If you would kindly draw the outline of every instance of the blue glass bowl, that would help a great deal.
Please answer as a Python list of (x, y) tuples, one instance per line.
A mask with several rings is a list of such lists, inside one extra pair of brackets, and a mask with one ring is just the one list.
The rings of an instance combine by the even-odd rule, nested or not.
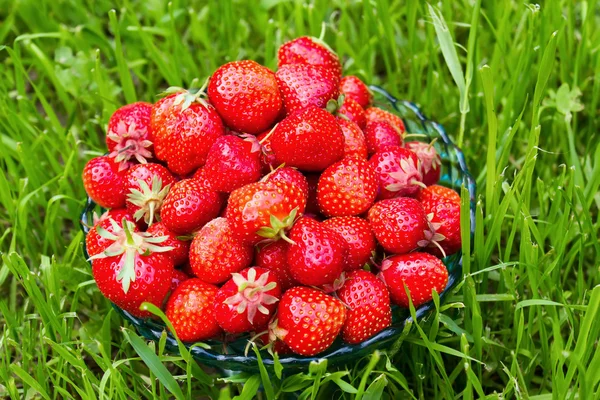
[[(375, 86), (369, 86), (375, 95), (375, 105), (398, 115), (403, 119), (408, 133), (417, 133), (424, 134), (423, 141), (430, 142), (437, 137), (435, 146), (442, 159), (442, 176), (439, 184), (455, 189), (459, 192), (462, 184), (468, 189), (470, 197), (471, 233), (472, 238), (475, 227), (475, 182), (468, 170), (463, 153), (453, 142), (439, 123), (427, 119), (417, 106), (410, 102), (396, 99), (382, 88)], [(371, 353), (375, 350), (389, 348), (399, 336), (410, 317), (407, 310), (393, 306), (393, 318), (392, 325), (371, 338), (359, 344), (352, 345), (344, 343), (338, 338), (329, 349), (314, 357), (306, 357), (295, 355), (280, 355), (280, 361), (286, 371), (303, 369), (307, 369), (310, 362), (324, 358), (328, 359), (328, 365), (336, 365), (349, 363)], [(227, 342), (216, 340), (206, 342), (211, 349), (196, 347), (190, 349), (191, 354), (201, 364), (227, 370), (254, 372), (258, 372), (257, 358), (251, 351), (246, 357), (244, 353), (249, 335), (244, 335)], [(165, 329), (163, 324), (154, 320), (138, 318), (113, 305), (116, 311), (137, 329), (138, 333), (149, 340), (158, 340)], [(449, 277), (447, 286), (440, 296), (442, 301), (462, 276), (462, 253), (458, 252), (442, 260), (448, 269)], [(87, 234), (92, 220), (92, 214), (98, 207), (89, 198), (81, 217), (81, 228)], [(169, 333), (166, 345), (167, 351), (178, 355), (178, 346), (173, 336)], [(416, 311), (416, 317), (420, 318), (432, 309), (434, 303), (430, 302), (419, 307)], [(263, 364), (268, 368), (272, 368), (274, 359), (265, 351), (261, 356)]]

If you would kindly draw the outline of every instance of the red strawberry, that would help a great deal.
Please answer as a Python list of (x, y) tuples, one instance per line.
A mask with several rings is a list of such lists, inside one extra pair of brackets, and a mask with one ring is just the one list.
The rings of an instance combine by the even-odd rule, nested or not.
[(253, 256), (253, 251), (252, 247), (241, 242), (233, 236), (231, 226), (227, 219), (219, 217), (206, 224), (198, 233), (194, 238), (191, 244), (189, 256), (190, 264), (195, 276), (206, 282), (214, 284), (218, 284), (226, 281), (230, 278), (232, 273), (238, 272), (247, 267), (251, 264)]
[(394, 127), (401, 135), (405, 135), (404, 134), (406, 130), (404, 123), (400, 117), (387, 111), (377, 107), (368, 107), (365, 111), (367, 122), (378, 121), (384, 121), (388, 123)]
[(379, 190), (378, 199), (386, 199), (403, 196), (415, 196), (421, 188), (426, 186), (422, 183), (422, 175), (419, 169), (419, 161), (415, 153), (405, 148), (394, 146), (389, 146), (372, 156), (369, 163), (375, 170), (379, 177)]
[(461, 249), (462, 245), (460, 225), (460, 202), (433, 200), (424, 202), (422, 204), (430, 222), (432, 228), (435, 233), (431, 240), (431, 244), (425, 249), (438, 257), (445, 257), (455, 253)]
[(330, 165), (342, 158), (344, 153), (344, 137), (335, 117), (326, 111), (316, 107), (309, 107), (286, 118), (278, 124), (270, 138), (272, 149), (277, 159), (288, 166), (297, 168), (303, 171), (322, 171)]
[(405, 143), (405, 147), (416, 153), (420, 161), (420, 169), (423, 176), (423, 183), (428, 186), (436, 184), (439, 180), (441, 175), (441, 160), (433, 144), (434, 143), (429, 144), (416, 141)]
[(424, 210), (421, 204), (417, 201), (411, 198), (402, 197), (394, 199), (384, 200), (377, 203), (369, 210), (368, 217), (372, 229), (378, 241), (388, 253), (401, 254), (410, 252), (420, 247), (426, 247), (432, 235), (429, 224)]
[(461, 199), (459, 194), (455, 191), (449, 188), (443, 186), (437, 185), (433, 185), (423, 189), (417, 194), (416, 199), (423, 203), (432, 202), (454, 202), (460, 204)]
[(187, 274), (181, 270), (175, 269), (173, 273), (172, 279), (171, 282), (170, 290), (173, 291), (182, 283), (191, 278)]
[(278, 51), (278, 67), (280, 68), (285, 65), (290, 64), (307, 64), (321, 66), (331, 70), (336, 76), (339, 82), (342, 71), (342, 67), (338, 57), (329, 46), (319, 39), (312, 37), (303, 36), (292, 40), (283, 44)]
[(264, 173), (268, 173), (277, 165), (277, 161), (271, 147), (270, 137), (269, 135), (273, 129), (271, 129), (258, 135), (257, 138), (262, 145), (262, 149), (260, 157), (261, 167), (261, 171)]
[(224, 331), (234, 334), (265, 328), (275, 311), (277, 303), (281, 295), (281, 290), (274, 274), (264, 268), (251, 267), (240, 272), (232, 274), (232, 278), (221, 287), (215, 296), (214, 313), (218, 323)]
[(281, 182), (295, 186), (301, 191), (306, 199), (308, 196), (308, 183), (304, 175), (295, 168), (287, 167), (283, 166), (276, 169), (271, 172), (263, 177), (260, 181), (267, 182)]
[(94, 226), (100, 222), (111, 218), (118, 222), (122, 221), (123, 218), (126, 218), (128, 221), (135, 222), (132, 214), (125, 208), (118, 209), (110, 209), (103, 213), (100, 217), (94, 212), (93, 219), (93, 224)]
[(355, 101), (363, 108), (369, 107), (372, 101), (372, 94), (368, 88), (358, 77), (354, 76), (346, 76), (341, 79), (339, 88), (340, 94), (344, 94), (347, 99), (351, 99)]
[(132, 104), (126, 105), (116, 110), (109, 119), (106, 139), (106, 143), (110, 154), (120, 166), (120, 170), (125, 170), (136, 162), (143, 164), (149, 159), (153, 157), (152, 150), (152, 143), (149, 129), (152, 104), (144, 102), (137, 102)]
[(322, 174), (319, 180), (317, 198), (320, 209), (322, 213), (328, 216), (343, 216), (358, 215), (367, 211), (374, 202), (377, 194), (378, 184), (378, 179), (376, 174), (372, 167), (364, 160), (350, 157), (342, 160), (328, 167)]
[(218, 216), (221, 209), (222, 199), (216, 191), (202, 186), (195, 180), (191, 179), (183, 179), (172, 186), (161, 208), (161, 217), (167, 229), (177, 234), (188, 234), (198, 230), (208, 222)]
[(98, 287), (105, 297), (127, 312), (139, 317), (148, 317), (150, 313), (138, 309), (142, 303), (148, 301), (160, 308), (169, 290), (174, 268), (171, 258), (162, 253), (170, 250), (172, 248), (160, 246), (165, 238), (152, 237), (148, 234), (136, 232), (135, 224), (126, 220), (121, 229), (115, 229), (111, 232), (97, 227), (99, 235), (113, 242), (103, 252), (90, 257), (92, 261), (92, 272)]
[(282, 182), (255, 182), (231, 192), (226, 210), (226, 215), (234, 235), (246, 243), (253, 245), (267, 238), (274, 239), (285, 237), (285, 233), (292, 225), (296, 217), (304, 212), (306, 201), (304, 194), (296, 186)]
[(219, 288), (196, 278), (191, 278), (180, 284), (171, 295), (166, 306), (166, 315), (171, 323), (179, 339), (184, 342), (196, 342), (212, 338), (221, 334), (222, 332), (216, 321), (213, 310), (214, 298)]
[(208, 174), (204, 167), (197, 169), (196, 171), (192, 177), (192, 179), (196, 181), (200, 186), (214, 190), (212, 187), (212, 180), (210, 176)]
[(184, 264), (188, 260), (188, 256), (190, 245), (190, 240), (182, 240), (174, 233), (167, 229), (163, 222), (158, 222), (150, 226), (147, 230), (147, 232), (156, 237), (168, 237), (161, 245), (172, 247), (171, 251), (164, 253), (172, 258), (174, 263), (176, 266)]
[(357, 102), (350, 98), (345, 98), (341, 106), (338, 111), (338, 115), (342, 115), (351, 121), (357, 124), (360, 129), (364, 129), (366, 126), (366, 117), (364, 109), (360, 106)]
[(264, 268), (273, 271), (281, 287), (281, 291), (284, 292), (290, 288), (297, 285), (290, 273), (287, 263), (287, 250), (290, 244), (285, 241), (280, 240), (256, 248), (255, 257), (255, 262), (258, 267)]
[(414, 306), (418, 307), (432, 299), (432, 289), (440, 293), (444, 290), (448, 281), (448, 272), (441, 260), (427, 253), (414, 252), (409, 254), (398, 255), (385, 259), (382, 263), (380, 277), (388, 287), (392, 301), (398, 305), (407, 308), (409, 307), (409, 301), (404, 286), (406, 285), (410, 293)]
[(348, 274), (342, 287), (337, 292), (339, 299), (349, 308), (342, 332), (344, 341), (351, 344), (359, 343), (373, 336), (391, 325), (391, 316), (390, 295), (384, 283), (371, 273), (363, 270), (357, 270)]
[(290, 232), (289, 238), (294, 242), (288, 248), (287, 261), (291, 275), (299, 283), (309, 286), (319, 286), (333, 283), (343, 271), (348, 251), (348, 245), (342, 236), (314, 219), (304, 217), (297, 221)]
[(213, 189), (222, 192), (230, 192), (249, 183), (255, 182), (259, 180), (261, 176), (260, 154), (261, 146), (255, 136), (248, 135), (243, 138), (229, 135), (218, 138), (211, 148), (207, 157), (206, 165), (204, 166), (203, 170), (210, 182)]
[(352, 216), (346, 217), (338, 217), (329, 219), (324, 221), (323, 225), (341, 235), (345, 240), (348, 246), (348, 252), (344, 269), (347, 271), (361, 268), (368, 264), (376, 247), (375, 237), (369, 224), (366, 220)]
[[(94, 225), (89, 231), (85, 238), (86, 250), (90, 257), (94, 256), (103, 252), (115, 241), (111, 239), (112, 238), (99, 234), (104, 230), (114, 235), (118, 235), (122, 233), (123, 229), (123, 220), (134, 222), (133, 217), (125, 209), (119, 209), (115, 210), (111, 210), (104, 214)], [(135, 233), (138, 231), (137, 227), (133, 225), (132, 229)]]
[(83, 170), (82, 177), (84, 187), (89, 197), (97, 204), (104, 208), (121, 208), (125, 206), (125, 201), (124, 178), (127, 170), (119, 170), (119, 165), (115, 163), (114, 159), (107, 156), (101, 156), (90, 159)]
[(210, 79), (208, 87), (208, 96), (211, 103), (228, 126), (237, 131), (246, 133), (257, 134), (271, 126), (278, 116), (282, 107), (282, 101), (274, 72), (252, 60), (241, 60), (227, 63), (218, 68)]
[(127, 208), (134, 216), (136, 220), (143, 220), (146, 224), (151, 225), (155, 221), (160, 220), (159, 215), (160, 209), (165, 198), (171, 186), (176, 180), (168, 169), (159, 164), (151, 163), (135, 165), (128, 170), (125, 179), (125, 190), (127, 194)]
[(344, 157), (351, 157), (349, 156), (360, 158), (366, 160), (368, 155), (367, 150), (367, 143), (363, 131), (354, 122), (340, 118), (337, 119), (337, 120), (344, 136)]
[(372, 155), (383, 150), (385, 147), (392, 146), (402, 146), (403, 142), (402, 134), (386, 121), (373, 121), (367, 123), (364, 133), (366, 139), (368, 154)]
[(286, 114), (289, 116), (295, 112), (306, 108), (312, 106), (323, 108), (327, 105), (328, 101), (338, 97), (338, 90), (339, 78), (333, 73), (329, 69), (317, 66), (304, 64), (288, 64), (280, 67), (276, 74), (277, 81), (282, 96)]
[(291, 348), (294, 353), (307, 356), (315, 355), (327, 349), (333, 342), (341, 330), (346, 318), (346, 309), (342, 302), (318, 290), (305, 287), (295, 287), (284, 293), (278, 307), (278, 316), (277, 327), (273, 330), (275, 335)]
[(186, 175), (204, 165), (209, 151), (216, 139), (224, 134), (224, 129), (222, 121), (213, 106), (209, 105), (197, 95), (185, 91), (167, 97), (156, 103), (153, 107), (151, 123), (156, 155), (160, 160), (165, 161), (172, 172), (181, 175)]

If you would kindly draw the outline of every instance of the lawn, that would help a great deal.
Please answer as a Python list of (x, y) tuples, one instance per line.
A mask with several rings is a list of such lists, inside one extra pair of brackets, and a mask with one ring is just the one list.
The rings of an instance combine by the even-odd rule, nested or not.
[[(540, 6), (519, 1), (441, 1), (431, 8), (424, 2), (317, 0), (307, 3), (286, 0), (185, 2), (173, 1), (0, 0), (0, 250), (3, 258), (0, 273), (0, 398), (169, 398), (175, 397), (252, 398), (263, 381), (258, 397), (287, 396), (296, 390), (302, 398), (475, 399), (600, 399), (600, 238), (600, 112), (600, 1), (544, 1)], [(225, 375), (211, 369), (200, 369), (188, 356), (164, 353), (164, 342), (146, 343), (121, 320), (96, 288), (82, 250), (83, 235), (77, 223), (85, 198), (80, 175), (86, 160), (104, 152), (104, 132), (109, 116), (119, 106), (136, 100), (155, 101), (157, 93), (170, 86), (187, 86), (195, 77), (202, 81), (226, 61), (249, 58), (275, 69), (277, 47), (284, 41), (303, 34), (319, 35), (323, 21), (328, 25), (326, 39), (344, 60), (345, 71), (420, 105), (426, 114), (442, 123), (463, 149), (478, 186), (475, 234), (472, 247), (465, 242), (464, 277), (446, 303), (417, 324), (410, 325), (391, 351), (380, 351), (341, 368), (314, 365), (299, 376), (284, 371), (283, 381), (275, 376)]]

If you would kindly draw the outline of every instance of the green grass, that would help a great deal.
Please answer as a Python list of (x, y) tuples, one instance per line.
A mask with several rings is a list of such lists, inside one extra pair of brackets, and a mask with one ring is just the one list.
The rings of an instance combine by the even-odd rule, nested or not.
[[(423, 2), (316, 0), (305, 6), (301, 1), (216, 1), (191, 5), (180, 1), (83, 1), (0, 0), (0, 235), (1, 267), (0, 398), (166, 398), (177, 397), (252, 398), (262, 382), (261, 398), (299, 391), (302, 398), (394, 399), (433, 398), (600, 399), (600, 270), (599, 212), (600, 162), (600, 6), (598, 1), (545, 1), (541, 7), (517, 1), (444, 1), (433, 11)], [(249, 57), (274, 68), (277, 47), (285, 40), (304, 34), (318, 35), (323, 21), (329, 23), (326, 39), (344, 59), (346, 70), (420, 105), (427, 114), (441, 122), (461, 145), (478, 182), (477, 229), (470, 257), (464, 260), (464, 278), (450, 299), (422, 322), (411, 325), (390, 352), (378, 352), (343, 369), (314, 364), (307, 372), (281, 380), (271, 375), (221, 377), (215, 370), (201, 370), (189, 357), (164, 354), (164, 342), (146, 343), (118, 318), (96, 287), (81, 251), (82, 236), (77, 223), (84, 196), (79, 173), (91, 155), (103, 153), (103, 133), (109, 116), (119, 105), (136, 100), (155, 101), (155, 94), (171, 85), (187, 85), (196, 77), (202, 82), (220, 63)]]

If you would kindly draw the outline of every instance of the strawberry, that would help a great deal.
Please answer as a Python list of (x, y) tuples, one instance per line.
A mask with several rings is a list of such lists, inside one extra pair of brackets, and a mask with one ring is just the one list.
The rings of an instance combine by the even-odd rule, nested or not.
[(156, 237), (166, 237), (167, 239), (163, 242), (163, 246), (173, 247), (171, 251), (164, 253), (171, 257), (175, 265), (178, 266), (183, 264), (188, 260), (188, 256), (190, 245), (190, 240), (182, 240), (174, 233), (167, 229), (163, 222), (158, 222), (151, 225), (147, 230), (147, 232)]
[(196, 278), (191, 278), (182, 283), (174, 290), (169, 299), (166, 306), (166, 315), (173, 326), (178, 338), (184, 342), (196, 342), (212, 338), (221, 334), (222, 332), (215, 318), (213, 309), (214, 299), (219, 288)]
[(126, 200), (124, 186), (124, 181), (126, 170), (120, 170), (119, 165), (114, 159), (107, 156), (101, 156), (90, 159), (85, 166), (82, 173), (83, 185), (89, 197), (97, 204), (104, 208), (124, 208)]
[(420, 169), (423, 176), (423, 183), (427, 186), (434, 185), (439, 181), (441, 174), (441, 161), (440, 157), (432, 143), (431, 144), (415, 141), (405, 143), (405, 147), (417, 154), (420, 161)]
[(278, 306), (278, 319), (273, 330), (274, 336), (284, 341), (294, 353), (306, 356), (313, 356), (327, 349), (333, 342), (341, 330), (346, 318), (346, 309), (341, 301), (318, 290), (306, 287), (294, 287), (283, 294)]
[(258, 135), (257, 138), (262, 146), (262, 150), (260, 156), (261, 167), (261, 171), (265, 174), (269, 172), (277, 165), (277, 161), (271, 147), (270, 137), (271, 129)]
[(384, 121), (388, 123), (392, 126), (402, 135), (406, 132), (406, 128), (404, 123), (402, 119), (396, 115), (377, 107), (368, 107), (365, 111), (367, 122), (378, 121)]
[(348, 251), (348, 245), (342, 236), (314, 219), (304, 217), (297, 221), (290, 232), (289, 237), (293, 243), (288, 247), (287, 258), (290, 273), (295, 280), (303, 285), (318, 286), (333, 283), (343, 271)]
[(351, 99), (357, 102), (361, 107), (365, 109), (371, 105), (372, 101), (372, 94), (368, 88), (358, 77), (354, 76), (346, 76), (341, 79), (339, 87), (340, 94), (344, 94), (347, 99)]
[(175, 290), (180, 284), (191, 278), (187, 274), (181, 270), (177, 269), (175, 269), (171, 280), (171, 284), (170, 288), (171, 292)]
[(328, 101), (338, 97), (338, 90), (339, 78), (328, 69), (323, 67), (305, 64), (290, 64), (281, 66), (275, 75), (280, 89), (286, 114), (289, 116), (295, 112), (306, 108), (312, 106), (323, 108), (327, 105)]
[(446, 201), (437, 199), (422, 202), (423, 207), (428, 216), (431, 225), (435, 233), (431, 239), (431, 243), (425, 249), (438, 257), (442, 258), (455, 253), (461, 249), (462, 245), (460, 225), (460, 203), (453, 201)]
[(214, 314), (220, 327), (227, 333), (236, 334), (266, 328), (268, 323), (275, 311), (281, 294), (281, 290), (276, 278), (268, 269), (253, 267), (232, 274), (232, 278), (223, 285), (216, 294), (214, 304)]
[(386, 146), (402, 146), (403, 142), (402, 134), (386, 121), (373, 121), (367, 123), (364, 133), (366, 139), (368, 154), (372, 155), (383, 150)]
[(407, 149), (396, 146), (389, 146), (376, 153), (370, 158), (369, 163), (375, 170), (379, 177), (379, 190), (378, 199), (386, 199), (403, 196), (415, 196), (421, 188), (426, 186), (422, 183), (422, 175), (419, 166), (419, 161), (415, 153)]
[(157, 158), (165, 162), (170, 170), (176, 174), (185, 175), (204, 165), (209, 151), (216, 139), (224, 134), (224, 129), (222, 121), (213, 107), (200, 98), (200, 92), (193, 94), (183, 91), (164, 98), (153, 106), (151, 121), (152, 133)]
[(170, 247), (158, 246), (167, 238), (161, 237), (153, 237), (146, 233), (137, 232), (135, 224), (124, 219), (120, 229), (113, 225), (113, 232), (97, 227), (98, 235), (113, 242), (103, 251), (91, 257), (93, 276), (100, 290), (105, 297), (124, 310), (138, 317), (149, 317), (150, 313), (140, 310), (140, 305), (144, 302), (151, 302), (160, 308), (169, 290), (174, 268), (173, 260), (162, 252), (170, 251)]
[(211, 148), (208, 154), (206, 163), (203, 170), (209, 180), (213, 189), (222, 192), (230, 192), (249, 183), (255, 182), (259, 180), (261, 176), (260, 151), (261, 146), (255, 136), (249, 135), (242, 137), (228, 135), (218, 138)]
[(349, 157), (351, 156), (367, 160), (368, 155), (367, 148), (367, 143), (363, 131), (353, 122), (342, 118), (338, 118), (337, 121), (341, 129), (344, 136), (344, 157)]
[(200, 168), (198, 168), (195, 172), (192, 177), (192, 179), (196, 181), (200, 186), (214, 190), (212, 187), (212, 180), (210, 176), (208, 174), (204, 167)]
[(449, 188), (443, 186), (437, 185), (432, 185), (424, 188), (417, 194), (416, 199), (424, 204), (430, 202), (454, 202), (460, 204), (461, 199), (459, 194), (455, 191)]
[(144, 102), (137, 102), (132, 104), (126, 105), (116, 110), (109, 119), (106, 140), (107, 145), (110, 157), (114, 158), (116, 163), (119, 163), (120, 170), (124, 170), (128, 168), (136, 162), (143, 164), (149, 159), (153, 157), (152, 150), (152, 143), (149, 130), (152, 104)]
[(338, 81), (341, 79), (342, 67), (339, 58), (331, 48), (320, 39), (312, 37), (305, 36), (294, 39), (283, 44), (278, 51), (278, 67), (280, 68), (285, 65), (292, 64), (307, 64), (319, 66), (329, 69), (334, 73)]
[(220, 211), (222, 203), (222, 199), (216, 191), (202, 186), (195, 180), (191, 179), (183, 179), (172, 186), (161, 208), (161, 217), (166, 228), (177, 234), (189, 234), (196, 231), (218, 215)]
[(337, 111), (338, 115), (342, 116), (351, 121), (357, 124), (360, 129), (364, 129), (366, 126), (366, 115), (364, 110), (357, 102), (350, 98), (345, 98), (342, 103), (341, 107)]
[(256, 182), (242, 187), (232, 192), (229, 198), (226, 210), (226, 215), (234, 236), (246, 243), (253, 245), (267, 238), (273, 240), (280, 238), (286, 238), (285, 233), (292, 225), (296, 217), (303, 213), (306, 205), (306, 199), (302, 191), (294, 185), (282, 182)]
[(342, 158), (344, 153), (344, 137), (335, 117), (326, 111), (316, 107), (309, 107), (286, 118), (278, 124), (270, 138), (272, 150), (278, 161), (283, 162), (288, 166), (297, 168), (303, 171), (322, 171), (330, 165)]
[(343, 338), (347, 343), (354, 344), (362, 342), (378, 333), (391, 325), (391, 309), (389, 292), (384, 283), (371, 273), (363, 270), (356, 270), (348, 274), (343, 285), (337, 292), (339, 299), (349, 308), (345, 322), (342, 331)]
[(125, 208), (120, 208), (116, 209), (111, 209), (104, 212), (100, 217), (94, 212), (93, 219), (93, 224), (94, 226), (100, 222), (111, 218), (118, 222), (125, 218), (129, 221), (135, 222), (132, 214)]
[(274, 74), (270, 69), (250, 60), (241, 60), (227, 63), (219, 67), (210, 79), (207, 92), (210, 102), (215, 108), (227, 126), (237, 131), (252, 134), (257, 134), (268, 128), (274, 123), (282, 108), (282, 100)]
[(426, 247), (429, 243), (432, 233), (423, 206), (417, 201), (411, 198), (400, 197), (402, 198), (383, 200), (377, 203), (369, 210), (368, 219), (374, 234), (378, 241), (388, 253), (401, 254), (410, 252), (420, 247)]
[(253, 251), (252, 247), (241, 242), (233, 236), (231, 227), (227, 219), (219, 217), (206, 224), (198, 233), (194, 238), (191, 244), (189, 253), (190, 265), (195, 276), (208, 283), (217, 284), (225, 282), (230, 278), (232, 273), (238, 272), (251, 264), (253, 256)]
[[(123, 209), (117, 209), (115, 210), (111, 210), (102, 215), (102, 216), (87, 233), (85, 240), (86, 251), (90, 257), (104, 252), (114, 241), (108, 237), (99, 234), (104, 230), (115, 235), (120, 234), (123, 229), (123, 220), (134, 222), (133, 218), (130, 213)], [(135, 233), (138, 231), (137, 227), (133, 225), (132, 229)]]
[(414, 307), (418, 307), (432, 299), (432, 290), (441, 293), (444, 289), (448, 281), (448, 272), (441, 260), (427, 253), (415, 252), (413, 253), (393, 256), (384, 260), (381, 266), (380, 277), (388, 287), (392, 301), (398, 305), (407, 308), (409, 307), (409, 302), (404, 285), (408, 288)]
[(151, 225), (155, 221), (160, 220), (159, 213), (163, 202), (171, 186), (176, 180), (169, 170), (160, 164), (149, 163), (132, 166), (127, 172), (125, 179), (125, 190), (127, 194), (127, 200), (126, 204), (127, 208), (133, 215), (136, 220), (143, 220), (146, 224)]
[(378, 179), (376, 173), (367, 161), (351, 157), (345, 158), (329, 167), (324, 171), (319, 179), (317, 197), (319, 207), (322, 213), (328, 216), (343, 216), (358, 215), (367, 211), (374, 202), (377, 194), (378, 184)]
[(276, 169), (271, 172), (263, 177), (260, 181), (267, 182), (281, 182), (289, 184), (297, 187), (307, 199), (308, 197), (308, 183), (304, 175), (295, 168), (287, 167), (283, 166)]
[(348, 246), (348, 252), (344, 268), (347, 271), (361, 268), (368, 264), (376, 247), (375, 237), (369, 224), (366, 220), (352, 216), (345, 217), (336, 217), (324, 221), (323, 225), (341, 235), (345, 240)]
[(263, 246), (257, 246), (255, 254), (255, 262), (257, 266), (266, 269), (271, 270), (276, 276), (281, 288), (281, 291), (284, 292), (290, 288), (297, 285), (290, 273), (288, 264), (287, 263), (287, 250), (290, 244), (283, 240), (280, 240), (275, 242), (269, 243)]

